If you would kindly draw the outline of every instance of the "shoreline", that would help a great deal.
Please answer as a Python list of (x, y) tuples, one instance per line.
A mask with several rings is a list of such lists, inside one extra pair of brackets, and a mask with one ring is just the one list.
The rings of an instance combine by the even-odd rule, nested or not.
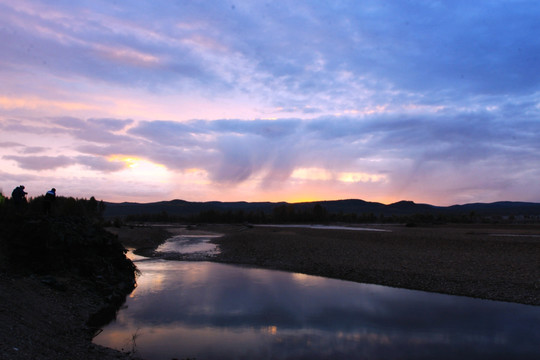
[(224, 225), (205, 224), (196, 226), (159, 226), (125, 227), (117, 231), (120, 241), (130, 235), (148, 254), (169, 237), (181, 234), (224, 234), (211, 241), (219, 246), (220, 253), (208, 261), (259, 267), (393, 287), (540, 306), (540, 225), (524, 226), (492, 225), (453, 225), (418, 227), (411, 228), (397, 225), (374, 225), (358, 226), (388, 231), (358, 231), (320, 227), (310, 228), (296, 226), (264, 225)]

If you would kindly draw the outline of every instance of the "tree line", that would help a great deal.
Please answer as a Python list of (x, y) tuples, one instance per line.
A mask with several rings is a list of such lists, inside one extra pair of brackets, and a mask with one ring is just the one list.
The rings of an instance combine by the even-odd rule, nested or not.
[(98, 219), (102, 219), (106, 206), (104, 202), (96, 200), (93, 196), (88, 199), (84, 198), (79, 198), (59, 196), (55, 197), (54, 201), (50, 205), (50, 210), (45, 214), (46, 203), (47, 201), (45, 195), (41, 195), (36, 197), (32, 197), (22, 202), (16, 202), (11, 198), (5, 197), (0, 191), (0, 217), (5, 218), (11, 216), (23, 215), (31, 217), (36, 216), (75, 216)]
[[(472, 211), (467, 213), (419, 213), (407, 215), (398, 215), (378, 214), (371, 212), (362, 213), (330, 212), (320, 204), (316, 204), (311, 207), (299, 206), (292, 204), (281, 204), (273, 208), (271, 212), (265, 212), (261, 210), (254, 211), (234, 210), (218, 210), (212, 209), (202, 211), (196, 214), (188, 215), (171, 214), (165, 211), (150, 214), (148, 213), (129, 215), (123, 220), (130, 222), (197, 223), (241, 223), (264, 224), (274, 223), (279, 224), (342, 223), (360, 224), (377, 223), (398, 223), (413, 226), (419, 224), (468, 223), (491, 223), (518, 222), (517, 217), (513, 216), (504, 217), (498, 216), (483, 216)], [(534, 218), (531, 222), (538, 222)]]

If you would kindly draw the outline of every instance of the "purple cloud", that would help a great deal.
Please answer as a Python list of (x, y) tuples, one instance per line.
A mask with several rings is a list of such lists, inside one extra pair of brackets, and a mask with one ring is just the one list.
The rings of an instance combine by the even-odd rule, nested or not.
[(39, 171), (44, 170), (50, 170), (71, 165), (75, 163), (73, 159), (69, 157), (65, 156), (2, 156), (3, 159), (15, 161), (19, 167), (28, 170), (35, 170)]

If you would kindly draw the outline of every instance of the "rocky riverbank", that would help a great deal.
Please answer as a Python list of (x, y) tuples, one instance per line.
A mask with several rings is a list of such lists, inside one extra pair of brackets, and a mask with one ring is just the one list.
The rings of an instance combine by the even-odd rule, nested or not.
[(17, 216), (11, 216), (1, 220), (2, 231), (0, 235), (0, 325), (0, 359), (131, 359), (131, 355), (91, 344), (92, 337), (99, 327), (114, 317), (116, 311), (134, 287), (136, 268), (125, 256), (123, 247), (116, 237), (88, 219), (80, 217), (45, 218), (32, 218)]

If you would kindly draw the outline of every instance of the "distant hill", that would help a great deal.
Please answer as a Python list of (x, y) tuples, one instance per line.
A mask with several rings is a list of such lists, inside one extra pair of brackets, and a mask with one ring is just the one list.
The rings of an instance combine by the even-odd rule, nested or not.
[(241, 210), (246, 212), (255, 211), (259, 211), (271, 213), (274, 207), (283, 204), (287, 204), (284, 202), (277, 203), (265, 202), (221, 202), (217, 201), (205, 202), (190, 202), (176, 199), (176, 200), (156, 202), (152, 203), (135, 203), (131, 202), (115, 203), (106, 203), (105, 217), (121, 217), (129, 215), (146, 214), (158, 214), (166, 211), (169, 215), (186, 216), (198, 214), (201, 212), (213, 210), (222, 212), (227, 211), (236, 211)]
[(387, 205), (376, 202), (369, 202), (357, 199), (348, 199), (346, 200), (323, 201), (296, 203), (276, 202), (221, 202), (217, 201), (205, 202), (190, 202), (182, 200), (176, 200), (147, 203), (137, 203), (129, 202), (117, 203), (107, 202), (104, 215), (106, 218), (123, 217), (130, 215), (166, 213), (170, 215), (187, 217), (207, 211), (225, 212), (230, 211), (234, 212), (241, 211), (246, 213), (253, 212), (260, 212), (271, 215), (275, 208), (281, 206), (292, 206), (297, 211), (312, 210), (317, 204), (323, 207), (328, 214), (372, 214), (376, 216), (407, 216), (419, 214), (440, 215), (468, 215), (473, 213), (477, 216), (533, 216), (540, 217), (540, 203), (520, 202), (513, 202), (475, 203), (443, 207), (426, 204), (418, 204), (412, 201), (401, 201)]
[(442, 209), (448, 213), (465, 213), (473, 211), (478, 214), (492, 216), (528, 215), (529, 216), (533, 215), (540, 216), (540, 203), (523, 202), (519, 202), (501, 201), (503, 202), (485, 203), (475, 203), (460, 205), (453, 205)]

